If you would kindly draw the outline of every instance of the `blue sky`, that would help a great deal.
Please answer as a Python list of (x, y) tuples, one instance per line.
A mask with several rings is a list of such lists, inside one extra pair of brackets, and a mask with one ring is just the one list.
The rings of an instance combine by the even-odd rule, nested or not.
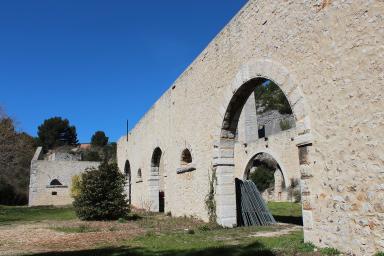
[(97, 130), (104, 130), (111, 141), (115, 141), (125, 133), (125, 123), (128, 118), (131, 128), (196, 57), (247, 1), (245, 0), (197, 0), (191, 1), (169, 0), (150, 0), (144, 1), (122, 0), (33, 0), (0, 0), (0, 105), (18, 122), (18, 129), (36, 136), (38, 126), (45, 119), (55, 116), (67, 118), (77, 129), (79, 142), (88, 142), (92, 134)]

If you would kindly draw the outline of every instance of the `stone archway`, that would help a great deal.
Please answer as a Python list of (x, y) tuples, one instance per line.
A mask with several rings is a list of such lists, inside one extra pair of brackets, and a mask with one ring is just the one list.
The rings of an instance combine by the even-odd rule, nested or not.
[(263, 196), (264, 200), (268, 201), (277, 202), (299, 202), (300, 200), (294, 196), (298, 188), (299, 169), (294, 169), (298, 173), (289, 172), (282, 160), (278, 158), (279, 157), (268, 150), (264, 150), (262, 151), (257, 151), (257, 153), (252, 154), (245, 166), (243, 176), (243, 180), (251, 180), (251, 173), (257, 170), (257, 165), (267, 166), (270, 172), (269, 177), (273, 176), (273, 186), (268, 187), (269, 193), (265, 191), (265, 187), (260, 188), (257, 182), (253, 180), (260, 192)]
[[(236, 225), (236, 205), (234, 167), (234, 148), (237, 126), (242, 109), (248, 97), (254, 89), (256, 85), (266, 79), (274, 81), (278, 85), (285, 95), (289, 102), (294, 116), (299, 136), (295, 138), (296, 145), (298, 146), (300, 166), (303, 204), (308, 200), (310, 195), (306, 179), (311, 178), (311, 164), (309, 160), (309, 152), (312, 141), (310, 130), (310, 121), (306, 104), (300, 88), (286, 68), (279, 64), (270, 60), (262, 59), (264, 60), (254, 60), (242, 66), (235, 79), (232, 85), (226, 92), (224, 103), (219, 109), (222, 118), (221, 125), (218, 129), (219, 133), (214, 152), (213, 163), (217, 178), (215, 199), (216, 201), (216, 210), (217, 222), (221, 225), (227, 227), (232, 227)], [(303, 211), (304, 229), (311, 229), (312, 221), (312, 211), (303, 207)]]
[(270, 150), (266, 149), (265, 149), (261, 151), (257, 151), (250, 156), (244, 168), (244, 172), (245, 170), (243, 177), (245, 179), (247, 174), (245, 173), (250, 167), (250, 165), (253, 160), (257, 155), (262, 154), (267, 154), (272, 158), (275, 160), (279, 167), (279, 172), (281, 172), (281, 174), (283, 181), (286, 186), (289, 185), (290, 181), (289, 182), (288, 176), (285, 165), (284, 165), (283, 161), (279, 159), (279, 157)]

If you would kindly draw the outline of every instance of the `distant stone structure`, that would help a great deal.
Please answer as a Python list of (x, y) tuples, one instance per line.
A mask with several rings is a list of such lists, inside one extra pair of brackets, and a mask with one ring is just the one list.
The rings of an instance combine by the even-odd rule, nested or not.
[[(264, 1), (250, 0), (143, 117), (128, 135), (119, 139), (117, 151), (118, 165), (129, 177), (127, 191), (134, 206), (156, 211), (170, 211), (174, 216), (192, 215), (207, 221), (210, 217), (205, 203), (213, 185), (217, 223), (231, 228), (237, 224), (237, 211), (235, 177), (242, 178), (249, 163), (258, 153), (265, 152), (273, 156), (279, 164), (286, 184), (294, 176), (300, 176), (305, 241), (324, 247), (332, 247), (358, 255), (371, 255), (375, 252), (384, 250), (384, 100), (384, 31), (384, 2), (379, 0), (333, 1), (314, 0), (306, 1)], [(252, 127), (257, 123), (247, 122), (254, 117), (240, 117), (248, 107), (246, 103), (253, 90), (266, 79), (273, 80), (285, 94), (293, 111), (295, 127), (263, 138), (258, 137), (258, 127)], [(242, 136), (240, 131), (243, 124), (247, 130)]]
[(101, 163), (97, 162), (93, 162), (81, 161), (81, 156), (77, 154), (66, 153), (62, 152), (53, 152), (44, 157), (42, 153), (42, 148), (38, 147), (31, 162), (29, 193), (29, 206), (50, 205), (67, 205), (72, 203), (73, 199), (70, 195), (72, 176), (80, 174), (86, 170), (87, 168), (96, 167)]

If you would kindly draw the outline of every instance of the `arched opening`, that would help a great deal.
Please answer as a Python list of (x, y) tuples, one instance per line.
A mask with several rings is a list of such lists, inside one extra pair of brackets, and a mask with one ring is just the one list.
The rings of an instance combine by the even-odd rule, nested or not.
[(161, 149), (158, 146), (153, 152), (151, 160), (151, 171), (149, 181), (149, 195), (151, 203), (151, 211), (164, 212), (165, 210), (165, 193), (164, 170), (164, 164), (162, 155), (163, 153)]
[(52, 186), (62, 186), (62, 184), (58, 179), (55, 179), (51, 180), (51, 181), (49, 185)]
[[(216, 148), (216, 152), (214, 162), (217, 180), (217, 185), (215, 198), (217, 206), (216, 209), (217, 220), (220, 225), (231, 227), (237, 225), (237, 211), (235, 181), (234, 173), (235, 173), (234, 149), (237, 138), (239, 120), (244, 107), (248, 100), (252, 99), (257, 118), (257, 122), (263, 124), (262, 127), (254, 125), (252, 131), (257, 141), (261, 139), (267, 141), (269, 136), (296, 127), (295, 116), (289, 101), (284, 93), (278, 85), (271, 80), (262, 77), (258, 77), (249, 80), (240, 86), (235, 91), (230, 100), (223, 115), (223, 120), (220, 135), (220, 141)], [(296, 101), (301, 105), (304, 101)], [(281, 175), (277, 171), (276, 176)]]
[(128, 203), (131, 204), (131, 171), (130, 162), (127, 160), (126, 159), (124, 170), (124, 174), (126, 179), (125, 190), (128, 199)]
[(301, 200), (301, 194), (299, 180), (299, 175), (295, 178), (291, 177), (288, 179), (286, 170), (283, 170), (279, 163), (271, 154), (264, 152), (259, 152), (250, 159), (246, 167), (244, 174), (244, 180), (249, 180), (253, 182), (261, 193), (263, 199), (268, 205), (273, 212), (273, 216), (277, 222), (294, 224), (298, 225), (302, 225)]
[(256, 185), (258, 189), (263, 196), (264, 200), (269, 201), (288, 201), (286, 190), (286, 186), (283, 173), (279, 164), (270, 154), (264, 152), (260, 152), (251, 158), (247, 165), (246, 169), (244, 173), (244, 179), (253, 181)]
[(287, 98), (286, 97), (283, 92), (276, 83), (270, 80), (260, 81), (253, 91), (248, 101), (254, 98), (255, 104), (255, 110), (257, 118), (258, 132), (258, 138), (267, 138), (271, 135), (293, 128), (296, 126), (292, 110)]
[(189, 150), (190, 149), (185, 149), (182, 151), (181, 158), (181, 166), (185, 166), (191, 163), (192, 163), (192, 156)]

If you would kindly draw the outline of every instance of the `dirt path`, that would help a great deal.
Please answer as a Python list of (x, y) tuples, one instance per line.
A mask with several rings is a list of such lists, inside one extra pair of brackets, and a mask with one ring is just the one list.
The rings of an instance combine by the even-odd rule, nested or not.
[(274, 237), (278, 236), (287, 235), (295, 231), (298, 231), (302, 229), (302, 226), (289, 226), (291, 227), (279, 230), (273, 231), (259, 232), (249, 235), (249, 237)]
[[(36, 223), (16, 224), (0, 226), (0, 255), (15, 255), (28, 252), (41, 252), (69, 250), (75, 250), (95, 247), (107, 243), (110, 245), (120, 245), (122, 240), (127, 240), (143, 233), (143, 230), (133, 223), (101, 222), (89, 222), (71, 221), (57, 222), (44, 222)], [(78, 228), (80, 227), (85, 228), (84, 232), (78, 233), (64, 232), (59, 230), (65, 229)]]

